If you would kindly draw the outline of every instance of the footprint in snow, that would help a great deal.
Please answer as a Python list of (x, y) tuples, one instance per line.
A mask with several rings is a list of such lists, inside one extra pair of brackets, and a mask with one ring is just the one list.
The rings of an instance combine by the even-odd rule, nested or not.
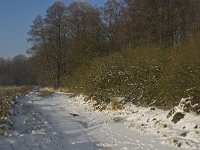
[(134, 140), (131, 138), (129, 138), (129, 140)]
[(151, 144), (147, 144), (152, 148), (155, 147)]

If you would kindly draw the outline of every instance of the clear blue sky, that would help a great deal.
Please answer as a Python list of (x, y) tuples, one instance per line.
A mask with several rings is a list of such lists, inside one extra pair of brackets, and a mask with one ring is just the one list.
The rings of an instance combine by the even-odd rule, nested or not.
[[(26, 42), (27, 37), (27, 33), (29, 30), (33, 20), (37, 15), (44, 15), (46, 11), (46, 9), (56, 0), (0, 0), (0, 57), (12, 57), (19, 54), (25, 54), (25, 52), (28, 47), (27, 40)], [(106, 1), (104, 0), (81, 0), (84, 1), (88, 1), (93, 4), (96, 5), (102, 5)], [(67, 4), (68, 4), (74, 0), (62, 0)]]

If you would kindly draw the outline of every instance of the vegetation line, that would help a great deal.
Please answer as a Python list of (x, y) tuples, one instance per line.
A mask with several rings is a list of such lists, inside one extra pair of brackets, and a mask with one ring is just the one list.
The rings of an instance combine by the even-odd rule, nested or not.
[[(11, 84), (37, 84), (43, 86), (50, 86), (55, 88), (62, 87), (66, 87), (73, 92), (85, 94), (98, 99), (104, 102), (108, 99), (114, 97), (125, 97), (126, 102), (131, 102), (138, 105), (152, 105), (165, 108), (170, 108), (175, 105), (177, 105), (182, 97), (190, 97), (194, 103), (200, 103), (200, 77), (200, 46), (199, 42), (200, 20), (200, 1), (196, 0), (153, 0), (149, 1), (145, 0), (107, 0), (104, 5), (100, 7), (94, 6), (87, 2), (76, 1), (66, 5), (62, 2), (56, 1), (48, 8), (44, 17), (38, 16), (34, 19), (32, 24), (28, 33), (28, 42), (32, 45), (27, 51), (30, 57), (25, 63), (32, 67), (22, 67), (27, 74), (18, 72), (18, 70), (13, 69), (13, 74), (10, 73), (10, 66), (4, 64), (9, 64), (10, 61), (0, 59), (0, 76), (0, 84), (8, 85)], [(19, 62), (14, 59), (10, 62), (14, 62)], [(20, 61), (25, 59), (19, 58)]]

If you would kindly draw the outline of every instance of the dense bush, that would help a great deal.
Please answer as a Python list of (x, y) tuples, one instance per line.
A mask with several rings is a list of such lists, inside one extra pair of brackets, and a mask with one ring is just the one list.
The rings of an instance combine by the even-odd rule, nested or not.
[(176, 47), (171, 50), (170, 57), (170, 62), (165, 68), (163, 76), (162, 74), (162, 79), (160, 82), (162, 92), (163, 91), (165, 91), (165, 96), (163, 100), (165, 101), (174, 102), (178, 105), (178, 100), (183, 97), (187, 97), (188, 96), (193, 97), (193, 102), (196, 103), (200, 103), (200, 50), (200, 46), (199, 42), (200, 38), (196, 37), (197, 38), (193, 38), (182, 45)]
[(63, 84), (75, 92), (82, 93), (89, 95), (96, 96), (103, 100), (109, 97), (121, 96), (126, 98), (126, 100), (138, 105), (154, 105), (166, 108), (170, 108), (179, 102), (182, 97), (192, 96), (195, 102), (199, 102), (200, 88), (200, 84), (199, 80), (200, 74), (200, 50), (199, 37), (192, 39), (184, 44), (177, 46), (172, 49), (167, 49), (154, 45), (149, 45), (125, 51), (122, 53), (116, 53), (111, 56), (95, 59), (90, 66), (84, 66), (71, 76), (65, 76)]

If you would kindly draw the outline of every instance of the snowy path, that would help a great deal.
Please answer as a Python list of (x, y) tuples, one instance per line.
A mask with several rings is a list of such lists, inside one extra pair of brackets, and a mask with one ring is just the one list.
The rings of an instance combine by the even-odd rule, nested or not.
[[(47, 98), (41, 98), (37, 96), (37, 92), (32, 92), (21, 99), (14, 109), (13, 116), (11, 119), (13, 122), (13, 126), (6, 137), (0, 137), (0, 150), (47, 150), (96, 150), (100, 149), (105, 150), (118, 150), (122, 149), (139, 150), (165, 150), (176, 149), (171, 147), (161, 144), (161, 141), (157, 139), (152, 135), (146, 135), (129, 129), (123, 124), (114, 122), (108, 117), (101, 117), (86, 110), (77, 103), (73, 103), (72, 101), (68, 101), (69, 99), (69, 95), (55, 94), (51, 97)], [(74, 116), (69, 113), (75, 114), (79, 114), (79, 116)]]

